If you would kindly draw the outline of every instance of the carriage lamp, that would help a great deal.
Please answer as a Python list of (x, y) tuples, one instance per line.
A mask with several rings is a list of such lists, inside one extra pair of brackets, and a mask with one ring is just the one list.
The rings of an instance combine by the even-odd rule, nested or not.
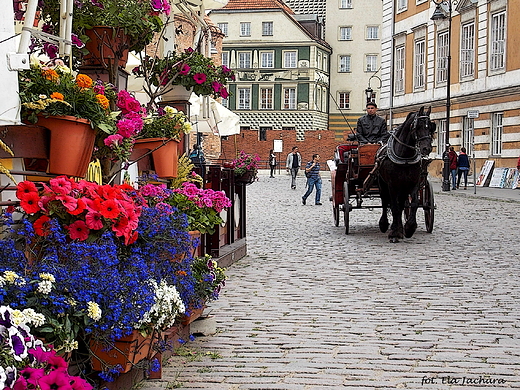
[(443, 153), (443, 160), (444, 164), (443, 169), (443, 174), (442, 191), (450, 191), (450, 173), (449, 150), (450, 117), (451, 97), (450, 93), (451, 83), (451, 46), (452, 24), (452, 4), (451, 0), (439, 1), (432, 0), (436, 7), (436, 8), (431, 18), (437, 26), (438, 24), (448, 19), (448, 34), (446, 66), (447, 73), (446, 76), (446, 117), (445, 140), (445, 149)]
[(369, 86), (365, 91), (366, 97), (366, 103), (372, 102), (373, 93), (373, 89)]

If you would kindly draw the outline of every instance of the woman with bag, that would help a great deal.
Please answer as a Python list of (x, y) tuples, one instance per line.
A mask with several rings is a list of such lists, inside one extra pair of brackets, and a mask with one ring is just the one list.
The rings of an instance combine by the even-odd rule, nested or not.
[(270, 174), (270, 178), (274, 178), (274, 174), (275, 168), (277, 164), (276, 157), (273, 150), (271, 149), (269, 153), (269, 158)]
[(466, 153), (466, 148), (462, 147), (458, 156), (458, 177), (457, 184), (456, 188), (459, 189), (460, 182), (461, 180), (461, 176), (464, 175), (464, 190), (468, 189), (467, 188), (467, 179), (468, 173), (470, 169), (470, 165), (469, 158)]

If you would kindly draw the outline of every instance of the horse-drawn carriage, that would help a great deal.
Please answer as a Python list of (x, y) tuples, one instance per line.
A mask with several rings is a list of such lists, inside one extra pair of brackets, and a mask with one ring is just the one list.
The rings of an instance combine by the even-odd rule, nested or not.
[[(424, 210), (426, 230), (431, 233), (433, 229), (435, 204), (432, 186), (429, 182), (427, 168), (430, 161), (427, 157), (432, 149), (431, 144), (435, 126), (429, 119), (430, 110), (426, 113), (422, 107), (419, 112), (409, 114), (405, 122), (393, 132), (386, 145), (372, 144), (359, 145), (354, 139), (335, 147), (335, 168), (331, 172), (332, 196), (331, 196), (335, 226), (339, 226), (342, 211), (346, 234), (349, 234), (350, 212), (355, 209), (370, 208), (382, 208), (383, 210), (379, 223), (380, 230), (385, 233), (389, 227), (387, 209), (391, 209), (393, 218), (389, 239), (396, 243), (400, 237), (411, 237), (416, 229), (416, 211), (419, 206)], [(382, 199), (379, 204), (364, 201), (376, 198)], [(401, 217), (404, 210), (406, 221), (403, 227)]]

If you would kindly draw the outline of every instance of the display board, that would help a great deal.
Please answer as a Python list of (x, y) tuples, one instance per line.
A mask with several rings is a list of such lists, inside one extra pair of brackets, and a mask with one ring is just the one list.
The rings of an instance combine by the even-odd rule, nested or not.
[(480, 172), (476, 182), (476, 185), (481, 187), (485, 186), (492, 171), (494, 165), (494, 161), (492, 160), (486, 160)]
[(508, 168), (495, 168), (493, 171), (490, 182), (489, 183), (489, 187), (496, 188), (504, 188), (505, 182), (505, 178), (507, 174), (508, 170)]

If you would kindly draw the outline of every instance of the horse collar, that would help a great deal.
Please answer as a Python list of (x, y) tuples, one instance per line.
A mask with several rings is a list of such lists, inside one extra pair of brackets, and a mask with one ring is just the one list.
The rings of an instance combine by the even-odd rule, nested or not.
[(395, 153), (394, 146), (394, 141), (403, 144), (400, 140), (398, 140), (393, 132), (392, 132), (390, 137), (387, 143), (387, 154), (389, 158), (393, 163), (401, 165), (415, 164), (419, 162), (422, 157), (419, 151), (416, 147), (412, 148), (411, 146), (407, 145), (406, 146), (413, 149), (415, 153), (412, 157), (403, 157), (399, 156)]

